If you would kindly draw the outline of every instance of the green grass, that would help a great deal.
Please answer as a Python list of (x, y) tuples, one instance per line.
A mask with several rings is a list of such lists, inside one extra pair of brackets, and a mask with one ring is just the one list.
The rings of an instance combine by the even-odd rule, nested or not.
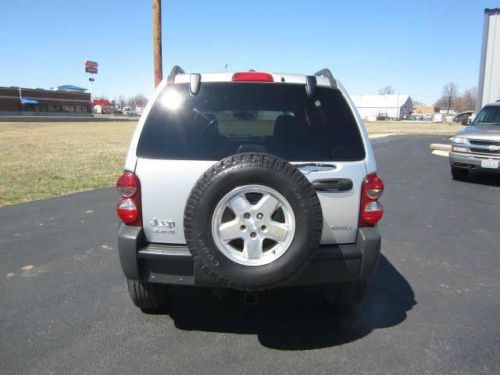
[(74, 192), (113, 185), (122, 171), (126, 150), (136, 123), (128, 122), (46, 123), (0, 123), (0, 205), (8, 205), (56, 196)]
[[(23, 122), (8, 123), (0, 122), (0, 206), (8, 205), (42, 199), (90, 189), (113, 186), (117, 178), (121, 174), (128, 145), (136, 122), (125, 121), (119, 122), (37, 123)], [(439, 125), (429, 123), (380, 122), (366, 124), (370, 134), (392, 134), (396, 133), (415, 134), (434, 134), (451, 135), (462, 128), (461, 126)], [(269, 133), (270, 125), (263, 122), (261, 131), (263, 135)], [(232, 129), (232, 132), (237, 134), (244, 130)]]

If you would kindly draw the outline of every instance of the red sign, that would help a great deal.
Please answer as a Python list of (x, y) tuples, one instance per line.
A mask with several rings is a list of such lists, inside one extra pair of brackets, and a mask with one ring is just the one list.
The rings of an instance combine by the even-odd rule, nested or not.
[(98, 67), (98, 63), (93, 61), (88, 60), (86, 61), (85, 62), (85, 67), (97, 68)]
[(88, 65), (85, 69), (86, 74), (87, 73), (96, 74), (98, 73), (98, 69), (94, 67), (88, 67)]

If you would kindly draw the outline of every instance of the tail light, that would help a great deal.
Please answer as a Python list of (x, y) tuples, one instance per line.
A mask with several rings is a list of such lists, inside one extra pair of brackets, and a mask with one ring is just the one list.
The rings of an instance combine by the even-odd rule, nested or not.
[(124, 223), (129, 225), (142, 226), (141, 204), (141, 199), (140, 182), (138, 178), (133, 172), (125, 171), (123, 175), (117, 180), (117, 190), (122, 197), (117, 206), (117, 211), (118, 215), (123, 222)]
[(361, 194), (361, 198), (359, 222), (360, 227), (374, 226), (383, 216), (383, 207), (378, 200), (382, 195), (384, 190), (384, 185), (381, 179), (375, 173), (366, 176), (363, 182)]
[(273, 76), (272, 75), (268, 73), (256, 72), (239, 72), (234, 74), (232, 77), (232, 81), (235, 82), (274, 82)]

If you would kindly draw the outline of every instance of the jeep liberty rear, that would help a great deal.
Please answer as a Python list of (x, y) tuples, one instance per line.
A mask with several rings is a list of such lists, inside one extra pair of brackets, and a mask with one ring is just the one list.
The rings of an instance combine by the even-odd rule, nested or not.
[(322, 287), (328, 300), (338, 306), (354, 305), (361, 299), (367, 278), (375, 271), (380, 249), (380, 236), (375, 227), (384, 212), (378, 200), (383, 191), (383, 184), (377, 175), (374, 155), (363, 123), (344, 89), (326, 69), (313, 76), (286, 75), (252, 72), (213, 74), (186, 74), (176, 66), (167, 82), (161, 84), (142, 115), (131, 143), (123, 175), (117, 183), (122, 198), (118, 205), (118, 214), (122, 221), (118, 233), (120, 259), (134, 303), (144, 309), (158, 308), (164, 304), (167, 286), (178, 284), (234, 289), (251, 292), (292, 285), (317, 285)]

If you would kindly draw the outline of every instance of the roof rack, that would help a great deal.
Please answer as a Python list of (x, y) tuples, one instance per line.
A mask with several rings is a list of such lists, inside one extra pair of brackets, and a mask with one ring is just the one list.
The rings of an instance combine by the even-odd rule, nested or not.
[(333, 88), (338, 88), (336, 79), (334, 78), (332, 73), (328, 68), (324, 68), (314, 74), (314, 76), (322, 76), (328, 78), (330, 81), (330, 86)]
[[(333, 88), (338, 88), (336, 79), (334, 77), (332, 73), (329, 68), (324, 68), (314, 74), (314, 76), (322, 76), (328, 78), (330, 82), (330, 86)], [(171, 70), (169, 75), (167, 79), (167, 84), (173, 84), (175, 81), (175, 77), (179, 74), (185, 74), (185, 71), (180, 67), (181, 66), (175, 65)]]
[(167, 84), (172, 84), (176, 81), (175, 80), (176, 75), (181, 74), (185, 74), (185, 72), (180, 66), (176, 65), (171, 69), (171, 70), (169, 75), (167, 79)]

